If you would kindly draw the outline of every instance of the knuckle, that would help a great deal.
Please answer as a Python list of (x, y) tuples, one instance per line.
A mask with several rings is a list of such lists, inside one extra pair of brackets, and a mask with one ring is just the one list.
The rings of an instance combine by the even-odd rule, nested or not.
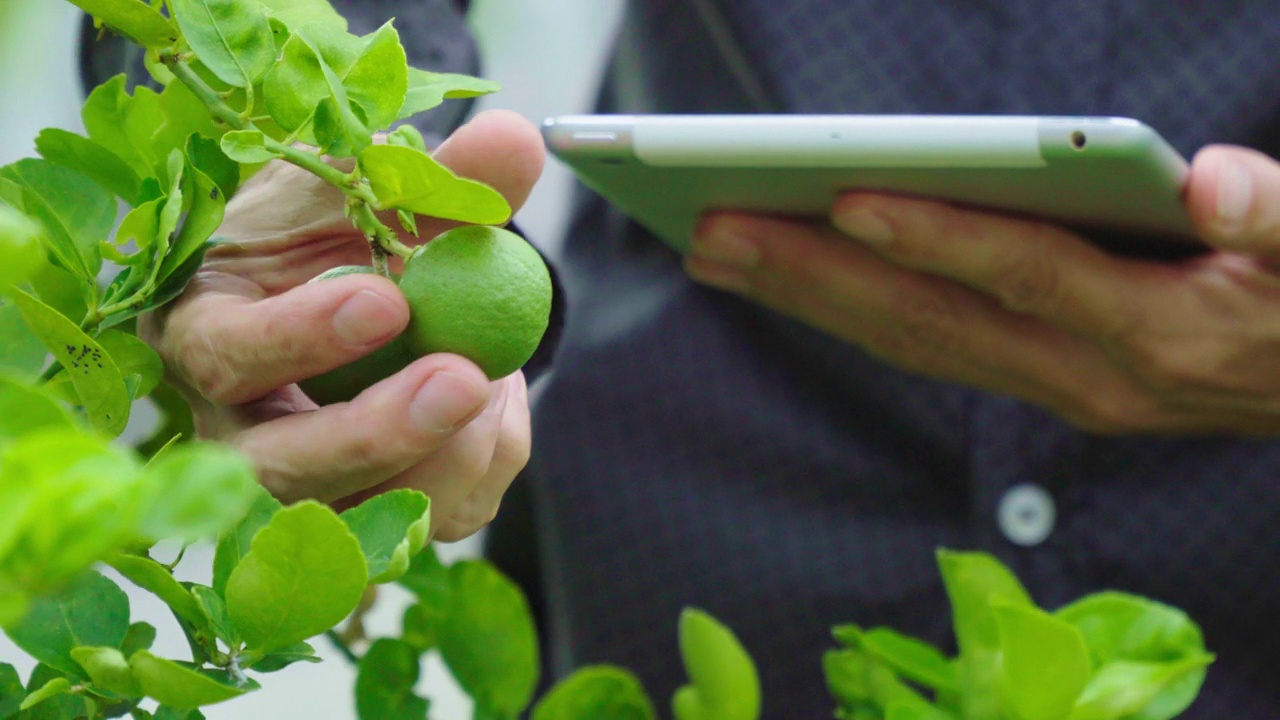
[(991, 286), (997, 299), (1003, 307), (1014, 312), (1026, 314), (1040, 314), (1051, 313), (1060, 305), (1062, 285), (1058, 265), (1047, 253), (1032, 248), (1025, 253), (1013, 258), (994, 275)]
[(176, 347), (176, 369), (201, 396), (218, 405), (226, 405), (235, 404), (240, 401), (238, 382), (223, 349), (205, 333), (198, 333)]
[(932, 371), (941, 359), (966, 352), (967, 348), (962, 338), (956, 331), (955, 310), (941, 298), (907, 293), (908, 299), (900, 306), (898, 316), (871, 334), (870, 349), (886, 356), (905, 369), (920, 372)]
[(1161, 394), (1169, 394), (1214, 384), (1215, 370), (1222, 362), (1206, 349), (1198, 351), (1182, 343), (1160, 343), (1137, 343), (1130, 351), (1135, 370), (1146, 386)]

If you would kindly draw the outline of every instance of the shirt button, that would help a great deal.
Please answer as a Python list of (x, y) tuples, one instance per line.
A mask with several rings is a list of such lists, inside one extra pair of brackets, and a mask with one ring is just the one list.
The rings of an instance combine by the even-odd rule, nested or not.
[(1056, 519), (1056, 508), (1052, 496), (1041, 486), (1029, 483), (1017, 485), (1009, 489), (1000, 500), (997, 511), (997, 519), (1000, 530), (1009, 541), (1020, 546), (1029, 547), (1038, 545), (1048, 538), (1054, 527)]

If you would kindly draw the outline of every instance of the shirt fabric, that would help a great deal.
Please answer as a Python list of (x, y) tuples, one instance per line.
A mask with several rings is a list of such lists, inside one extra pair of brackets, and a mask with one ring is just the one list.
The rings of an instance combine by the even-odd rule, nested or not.
[[(953, 649), (947, 601), (933, 560), (936, 547), (991, 551), (1010, 566), (1042, 605), (1052, 609), (1087, 593), (1113, 587), (1177, 605), (1198, 621), (1217, 660), (1188, 719), (1280, 718), (1280, 442), (1224, 438), (1105, 438), (1084, 433), (1024, 402), (900, 372), (839, 341), (749, 302), (697, 285), (682, 275), (678, 255), (585, 192), (560, 267), (569, 296), (569, 316), (554, 370), (535, 409), (535, 495), (555, 670), (607, 661), (635, 669), (661, 704), (682, 681), (674, 624), (683, 605), (701, 606), (734, 628), (761, 668), (766, 718), (829, 718), (833, 704), (824, 687), (820, 659), (834, 624), (887, 625)], [(1276, 156), (1280, 140), (1280, 4), (1273, 2), (1178, 3), (1120, 0), (934, 3), (917, 0), (647, 0), (630, 4), (601, 109), (615, 112), (1000, 113), (1134, 116), (1154, 126), (1186, 157), (1208, 142), (1237, 142)], [(1055, 513), (1046, 539), (1030, 547), (1013, 542), (1000, 523), (1001, 502), (1027, 483), (1045, 490)]]

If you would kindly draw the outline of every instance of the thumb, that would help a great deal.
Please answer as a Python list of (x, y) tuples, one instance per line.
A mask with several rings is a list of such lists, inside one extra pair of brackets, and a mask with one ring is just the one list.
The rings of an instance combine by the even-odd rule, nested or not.
[(1194, 158), (1187, 186), (1185, 202), (1193, 224), (1202, 238), (1213, 247), (1256, 255), (1280, 255), (1280, 162), (1260, 152), (1239, 146), (1211, 145), (1200, 150)]

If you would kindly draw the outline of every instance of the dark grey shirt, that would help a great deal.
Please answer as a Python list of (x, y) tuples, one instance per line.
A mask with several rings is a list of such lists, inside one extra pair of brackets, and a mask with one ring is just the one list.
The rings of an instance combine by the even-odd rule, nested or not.
[[(565, 663), (615, 662), (634, 668), (661, 699), (681, 681), (673, 625), (683, 604), (703, 606), (735, 628), (762, 667), (767, 718), (830, 717), (819, 659), (834, 623), (886, 624), (948, 645), (950, 617), (932, 557), (937, 545), (993, 551), (1015, 569), (1041, 604), (1053, 608), (1091, 591), (1116, 587), (1181, 606), (1202, 624), (1216, 661), (1190, 719), (1280, 718), (1280, 442), (1254, 440), (1094, 437), (1022, 402), (903, 373), (802, 325), (684, 278), (677, 256), (603, 204), (585, 194), (560, 268), (569, 293), (569, 318), (554, 372), (535, 415), (535, 461), (553, 634)], [(948, 112), (1124, 115), (1153, 124), (1185, 155), (1210, 142), (1240, 143), (1277, 155), (1280, 137), (1280, 2), (1206, 3), (1105, 0), (938, 3), (915, 0), (645, 0), (631, 5), (603, 108), (618, 111)], [(1033, 547), (1015, 543), (1046, 534)]]

